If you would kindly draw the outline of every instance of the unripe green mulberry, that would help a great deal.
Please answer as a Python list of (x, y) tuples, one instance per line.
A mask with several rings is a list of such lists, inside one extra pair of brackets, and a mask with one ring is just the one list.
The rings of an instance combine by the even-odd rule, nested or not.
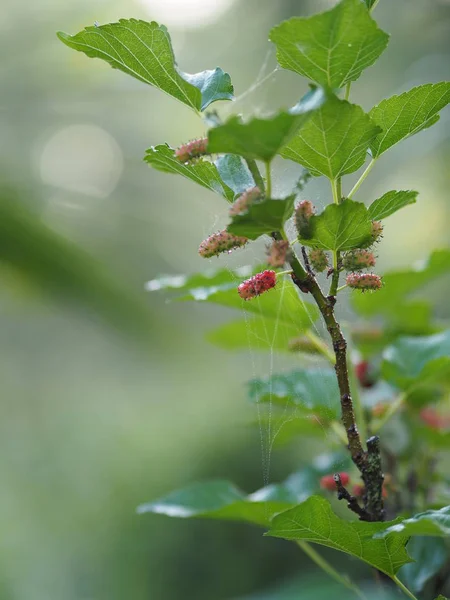
[(368, 250), (361, 249), (358, 249), (348, 252), (347, 252), (343, 258), (342, 264), (344, 269), (348, 271), (358, 271), (375, 266), (376, 261), (373, 253)]
[(329, 263), (327, 254), (321, 249), (314, 249), (309, 251), (308, 257), (311, 265), (313, 269), (317, 272), (323, 272), (327, 268)]
[(302, 200), (297, 206), (295, 210), (295, 224), (300, 238), (309, 238), (311, 235), (311, 227), (310, 223), (311, 217), (315, 214), (315, 210), (313, 205), (311, 201), (307, 200)]

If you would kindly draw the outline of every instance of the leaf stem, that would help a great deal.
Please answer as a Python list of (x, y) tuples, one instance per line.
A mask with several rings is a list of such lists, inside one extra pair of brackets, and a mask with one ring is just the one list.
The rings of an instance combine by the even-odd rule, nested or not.
[(265, 186), (263, 178), (254, 159), (245, 159), (248, 168), (253, 178), (256, 185), (261, 191), (263, 194), (265, 191)]
[(266, 161), (268, 162), (265, 162), (266, 176), (266, 196), (271, 199), (272, 189), (272, 184), (271, 169), (271, 165), (270, 161)]
[(339, 191), (340, 183), (340, 179), (334, 179), (330, 181), (332, 182), (331, 183), (333, 198), (335, 204), (339, 204), (340, 202), (340, 195)]
[(413, 600), (418, 600), (416, 596), (395, 576), (393, 576), (392, 579), (394, 582), (405, 594), (406, 595)]
[(293, 272), (292, 269), (289, 269), (284, 271), (278, 272), (276, 274), (277, 277), (287, 274), (291, 274)]
[(401, 409), (408, 395), (408, 392), (402, 392), (398, 397), (389, 407), (386, 412), (375, 425), (373, 428), (373, 432), (375, 433), (379, 431), (393, 415)]
[(379, 2), (379, 0), (375, 0), (375, 1), (371, 7), (369, 11), (370, 12), (371, 12), (375, 9)]
[(346, 83), (345, 94), (344, 98), (347, 102), (349, 99), (351, 87), (351, 82)]
[(340, 274), (339, 269), (340, 253), (337, 251), (333, 251), (333, 270), (332, 279), (329, 292), (329, 296), (336, 296), (337, 294), (339, 283), (339, 278)]
[(345, 284), (337, 288), (336, 292), (339, 293), (339, 292), (345, 290), (343, 289), (347, 288), (347, 284)]
[(367, 598), (359, 587), (350, 580), (347, 576), (340, 573), (327, 561), (307, 542), (303, 540), (296, 540), (297, 545), (305, 552), (310, 559), (333, 579), (355, 593), (361, 600), (367, 600)]
[(315, 334), (311, 329), (305, 330), (305, 335), (312, 343), (317, 350), (333, 365), (335, 364), (335, 356), (334, 354), (320, 337)]
[(376, 158), (372, 158), (372, 159), (350, 192), (347, 197), (350, 198), (354, 195), (367, 177), (375, 165), (375, 164), (377, 160)]

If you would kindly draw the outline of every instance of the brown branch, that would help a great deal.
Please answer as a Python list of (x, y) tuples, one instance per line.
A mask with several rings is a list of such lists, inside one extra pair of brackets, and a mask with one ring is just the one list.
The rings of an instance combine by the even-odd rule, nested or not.
[[(384, 519), (384, 513), (382, 495), (382, 486), (384, 477), (382, 471), (379, 438), (374, 436), (368, 440), (368, 452), (364, 450), (358, 430), (354, 411), (348, 374), (347, 359), (347, 344), (334, 313), (334, 308), (336, 301), (336, 296), (325, 296), (313, 274), (303, 267), (293, 252), (289, 262), (293, 272), (291, 276), (294, 283), (303, 293), (311, 293), (321, 313), (332, 341), (336, 359), (335, 370), (340, 393), (341, 415), (348, 442), (348, 447), (352, 460), (360, 472), (365, 485), (366, 493), (364, 497), (364, 520), (379, 521)], [(275, 239), (281, 239), (280, 234), (272, 234)]]

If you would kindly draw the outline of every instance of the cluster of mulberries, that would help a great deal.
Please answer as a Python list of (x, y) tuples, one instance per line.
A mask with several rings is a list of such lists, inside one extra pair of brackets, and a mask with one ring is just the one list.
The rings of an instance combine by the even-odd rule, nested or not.
[(238, 293), (240, 297), (246, 300), (249, 300), (260, 295), (265, 292), (275, 287), (276, 283), (276, 273), (271, 270), (266, 270), (255, 275), (241, 283), (238, 287)]
[(274, 268), (279, 268), (283, 266), (287, 261), (289, 257), (289, 252), (290, 246), (288, 240), (274, 240), (270, 247), (268, 248), (267, 259), (267, 264)]
[(234, 216), (246, 213), (251, 205), (256, 201), (261, 198), (261, 192), (258, 187), (254, 187), (248, 190), (247, 190), (236, 199), (232, 205), (229, 211), (229, 216)]
[[(342, 261), (342, 268), (349, 272), (346, 279), (346, 283), (348, 287), (365, 291), (369, 290), (374, 291), (379, 290), (382, 286), (382, 282), (381, 277), (376, 274), (371, 272), (367, 273), (360, 273), (366, 269), (370, 269), (374, 267), (376, 263), (376, 259), (374, 254), (370, 249), (362, 248), (358, 248), (344, 254)], [(368, 246), (372, 246), (376, 242), (382, 237), (383, 227), (381, 221), (372, 221), (371, 228), (371, 237)]]
[(248, 242), (248, 238), (241, 236), (236, 236), (225, 230), (218, 232), (211, 235), (200, 244), (198, 252), (202, 257), (209, 258), (224, 252), (230, 252), (234, 249), (244, 246)]
[(308, 256), (310, 264), (314, 271), (319, 272), (323, 272), (328, 266), (329, 262), (328, 255), (321, 249), (314, 249), (309, 251)]
[(307, 200), (303, 200), (296, 206), (295, 211), (295, 222), (296, 228), (300, 238), (306, 238), (310, 237), (311, 233), (311, 217), (315, 214), (315, 210), (313, 205), (311, 201)]
[(208, 154), (207, 145), (208, 147), (208, 138), (203, 138), (199, 139), (193, 140), (184, 144), (175, 150), (175, 156), (180, 163), (185, 163), (191, 160)]

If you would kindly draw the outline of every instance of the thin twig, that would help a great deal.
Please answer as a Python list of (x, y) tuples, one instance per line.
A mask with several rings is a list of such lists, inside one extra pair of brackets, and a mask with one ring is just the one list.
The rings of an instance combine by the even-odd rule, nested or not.
[(360, 506), (356, 497), (350, 494), (342, 483), (339, 473), (334, 474), (334, 482), (335, 480), (339, 500), (345, 499), (348, 503), (347, 505), (350, 510), (355, 513), (359, 516), (360, 520), (367, 521), (371, 521), (371, 516), (365, 509)]

